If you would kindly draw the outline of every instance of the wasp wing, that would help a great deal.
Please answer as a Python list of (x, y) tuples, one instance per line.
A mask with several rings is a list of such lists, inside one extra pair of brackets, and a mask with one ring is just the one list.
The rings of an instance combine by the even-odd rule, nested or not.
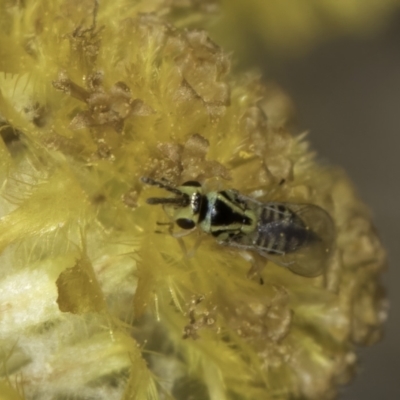
[(239, 195), (239, 199), (244, 201), (246, 205), (259, 214), (257, 229), (249, 235), (238, 235), (220, 243), (225, 245), (256, 252), (278, 265), (286, 267), (295, 273), (303, 276), (312, 277), (320, 275), (325, 269), (332, 253), (335, 240), (335, 233), (333, 221), (329, 214), (319, 206), (309, 204), (279, 203), (274, 202), (264, 203)]
[(281, 228), (282, 232), (288, 231), (296, 233), (302, 237), (301, 244), (294, 248), (289, 248), (284, 251), (277, 251), (271, 248), (265, 247), (257, 247), (257, 252), (277, 264), (288, 268), (295, 273), (303, 276), (312, 277), (320, 275), (325, 269), (332, 253), (335, 240), (335, 233), (333, 220), (328, 213), (319, 206), (308, 204), (272, 203), (277, 209), (277, 206), (282, 206), (290, 210), (296, 217), (288, 223), (284, 219), (280, 221), (282, 225)]

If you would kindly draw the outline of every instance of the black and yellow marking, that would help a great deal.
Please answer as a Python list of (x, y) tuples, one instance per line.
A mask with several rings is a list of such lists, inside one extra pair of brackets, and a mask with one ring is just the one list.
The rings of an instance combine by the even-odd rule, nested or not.
[(275, 254), (284, 254), (295, 251), (299, 248), (311, 242), (314, 238), (312, 232), (308, 230), (303, 221), (288, 207), (283, 204), (274, 204), (272, 203), (262, 209), (258, 223), (257, 232), (255, 236), (254, 244), (268, 253)]
[(208, 210), (207, 214), (208, 218), (207, 222), (209, 231), (212, 235), (220, 240), (226, 240), (235, 236), (245, 234), (247, 230), (253, 231), (256, 225), (255, 214), (246, 209), (244, 205), (236, 201), (233, 194), (225, 191), (215, 192), (213, 196), (208, 195)]

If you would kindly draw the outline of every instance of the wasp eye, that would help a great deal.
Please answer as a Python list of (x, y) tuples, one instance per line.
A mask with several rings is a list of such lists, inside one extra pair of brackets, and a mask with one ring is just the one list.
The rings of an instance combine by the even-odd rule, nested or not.
[(188, 181), (186, 182), (185, 182), (181, 185), (184, 186), (200, 187), (201, 187), (201, 184), (197, 181)]
[(195, 223), (193, 220), (185, 218), (180, 218), (176, 220), (176, 223), (180, 228), (185, 229), (192, 229), (195, 227)]

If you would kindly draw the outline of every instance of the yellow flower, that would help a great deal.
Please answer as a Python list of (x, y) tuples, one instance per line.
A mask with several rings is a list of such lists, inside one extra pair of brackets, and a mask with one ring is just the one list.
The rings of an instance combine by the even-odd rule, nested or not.
[[(230, 57), (203, 31), (177, 28), (172, 21), (184, 22), (165, 1), (27, 1), (23, 3), (1, 2), (0, 49), (0, 174), (2, 183), (0, 201), (0, 354), (3, 398), (178, 399), (246, 399), (333, 398), (339, 385), (350, 380), (356, 361), (355, 346), (374, 343), (379, 338), (387, 307), (379, 280), (386, 256), (373, 228), (369, 212), (358, 199), (344, 172), (317, 164), (304, 137), (290, 134), (290, 104), (271, 86), (264, 85), (256, 74), (236, 75), (230, 72)], [(264, 284), (246, 277), (251, 265), (234, 249), (220, 245), (210, 235), (194, 233), (178, 240), (169, 234), (169, 228), (156, 222), (170, 222), (162, 209), (145, 204), (148, 196), (163, 196), (158, 188), (144, 187), (141, 176), (166, 179), (176, 185), (188, 180), (200, 180), (211, 190), (234, 189), (257, 200), (317, 204), (330, 214), (336, 227), (336, 248), (325, 273), (315, 278), (303, 277), (269, 261), (260, 274)]]

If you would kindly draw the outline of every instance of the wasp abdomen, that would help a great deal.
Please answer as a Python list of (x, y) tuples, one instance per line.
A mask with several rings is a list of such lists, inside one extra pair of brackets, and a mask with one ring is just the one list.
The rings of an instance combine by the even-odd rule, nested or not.
[(293, 252), (300, 248), (313, 242), (317, 237), (294, 212), (284, 205), (281, 204), (277, 205), (273, 204), (263, 207), (261, 213), (258, 224), (254, 244), (258, 247), (264, 249), (267, 253), (278, 254), (283, 254)]

